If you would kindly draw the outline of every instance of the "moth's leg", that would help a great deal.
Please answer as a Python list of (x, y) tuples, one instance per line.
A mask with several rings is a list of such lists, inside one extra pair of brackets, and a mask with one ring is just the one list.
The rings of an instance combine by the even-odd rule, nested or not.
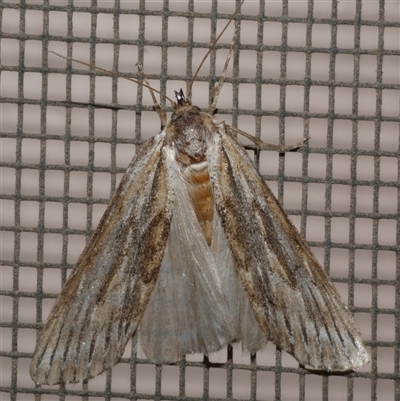
[(167, 122), (167, 117), (166, 113), (161, 107), (157, 101), (154, 92), (151, 88), (151, 86), (146, 76), (145, 75), (141, 65), (138, 63), (137, 65), (138, 69), (142, 76), (145, 83), (149, 89), (151, 94), (154, 105), (155, 110), (159, 116), (161, 121), (161, 124), (162, 128), (166, 126)]
[(271, 150), (276, 151), (280, 153), (296, 150), (302, 147), (311, 137), (306, 137), (301, 141), (294, 145), (290, 146), (275, 145), (266, 143), (255, 137), (237, 128), (232, 127), (226, 125), (227, 131), (231, 131), (233, 133), (241, 135), (252, 141), (260, 150)]
[[(195, 80), (202, 66), (212, 50), (214, 49), (220, 38), (224, 33), (229, 25), (240, 11), (241, 7), (245, 0), (242, 0), (232, 16), (231, 17), (228, 22), (215, 40), (209, 48), (207, 52), (196, 71), (190, 83), (187, 88), (187, 99), (191, 104), (192, 94), (192, 87)], [(222, 83), (223, 83), (225, 76), (227, 65), (229, 61), (231, 55), (234, 42), (235, 42), (238, 31), (238, 23), (235, 29), (235, 34), (232, 43), (227, 62), (224, 68), (223, 77), (221, 77)], [(213, 101), (209, 109), (211, 113), (215, 111), (215, 107), (216, 101)], [(218, 92), (219, 95), (219, 89)]]
[(240, 27), (238, 22), (236, 20), (235, 25), (235, 31), (231, 44), (227, 58), (219, 81), (214, 87), (212, 90), (211, 97), (212, 102), (209, 108), (209, 112), (212, 116), (214, 114), (221, 89), (225, 79), (228, 66), (233, 53), (234, 46), (239, 37), (239, 29)]
[[(149, 88), (154, 104), (155, 109), (160, 117), (162, 129), (166, 125), (167, 119), (166, 113), (162, 110), (155, 97), (154, 92), (161, 94), (158, 90), (152, 88), (143, 72), (141, 65), (137, 64), (145, 82), (144, 84), (134, 79), (126, 77), (121, 74), (84, 62), (70, 57), (66, 57), (58, 53), (51, 51), (48, 52), (51, 53), (63, 59), (76, 62), (83, 65), (87, 66), (96, 70), (104, 72), (112, 76), (124, 78), (139, 85), (145, 86)], [(164, 97), (169, 100), (173, 106), (174, 102), (167, 96)]]

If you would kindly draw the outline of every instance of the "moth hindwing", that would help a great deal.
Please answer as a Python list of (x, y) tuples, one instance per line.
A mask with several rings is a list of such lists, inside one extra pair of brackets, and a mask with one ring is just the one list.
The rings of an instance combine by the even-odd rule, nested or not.
[(146, 142), (132, 160), (94, 234), (84, 249), (60, 294), (38, 339), (31, 365), (31, 376), (36, 383), (51, 384), (83, 381), (98, 375), (119, 362), (127, 343), (133, 336), (137, 337), (146, 356), (156, 364), (171, 363), (190, 353), (212, 353), (233, 342), (241, 341), (244, 351), (256, 352), (269, 341), (294, 356), (301, 364), (316, 369), (344, 371), (359, 368), (368, 362), (369, 358), (355, 320), (319, 264), (256, 169), (242, 145), (235, 137), (237, 130), (216, 120), (213, 114), (224, 74), (214, 93), (209, 112), (203, 112), (186, 98), (182, 90), (177, 92), (170, 121), (166, 121), (165, 113), (159, 111), (164, 127), (158, 135)]

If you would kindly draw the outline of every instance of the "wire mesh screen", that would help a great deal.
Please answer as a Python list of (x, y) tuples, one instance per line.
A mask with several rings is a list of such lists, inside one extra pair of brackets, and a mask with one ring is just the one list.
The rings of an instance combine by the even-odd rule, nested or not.
[[(333, 281), (354, 314), (371, 355), (371, 364), (349, 375), (316, 375), (300, 367), (291, 356), (276, 349), (272, 343), (255, 355), (245, 355), (237, 343), (209, 356), (189, 355), (174, 365), (158, 366), (151, 364), (142, 352), (129, 344), (119, 365), (83, 385), (35, 386), (29, 375), (29, 366), (38, 332), (83, 247), (93, 231), (138, 145), (159, 132), (160, 123), (147, 88), (56, 56), (49, 50), (140, 80), (136, 64), (141, 64), (152, 86), (170, 97), (190, 80), (211, 44), (239, 5), (236, 1), (48, 1), (1, 1), (1, 131), (2, 138), (1, 367), (0, 400), (206, 400), (400, 400), (399, 357), (400, 330), (399, 245), (399, 132), (400, 10), (398, 1), (246, 1), (236, 19), (240, 24), (240, 33), (218, 104), (217, 118), (271, 143), (293, 145), (309, 135), (310, 139), (296, 152), (282, 154), (258, 150), (248, 142), (249, 154)], [(206, 61), (193, 87), (193, 103), (207, 109), (210, 91), (221, 75), (235, 27), (230, 26)], [(163, 96), (160, 103), (171, 111)]]

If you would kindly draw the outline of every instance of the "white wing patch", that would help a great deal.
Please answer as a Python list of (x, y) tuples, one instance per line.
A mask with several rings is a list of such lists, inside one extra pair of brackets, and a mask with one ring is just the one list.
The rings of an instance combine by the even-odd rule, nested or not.
[[(186, 187), (178, 166), (176, 164), (175, 201), (169, 236), (164, 256), (156, 285), (139, 326), (139, 339), (142, 348), (148, 358), (158, 364), (176, 362), (181, 356), (191, 353), (202, 353), (207, 354), (218, 350), (235, 339), (235, 335), (230, 308), (226, 295), (221, 273), (206, 242), (187, 192)], [(171, 163), (177, 163), (171, 158)]]
[(235, 271), (234, 260), (218, 215), (214, 213), (212, 248), (207, 245), (186, 189), (184, 180), (174, 158), (170, 157), (170, 162), (175, 165), (176, 174), (175, 201), (169, 236), (162, 264), (156, 285), (138, 329), (141, 347), (148, 358), (157, 364), (174, 363), (185, 354), (198, 353), (208, 354), (217, 351), (229, 343), (242, 340), (244, 352), (254, 352), (266, 345), (267, 337), (256, 322), (252, 308)]

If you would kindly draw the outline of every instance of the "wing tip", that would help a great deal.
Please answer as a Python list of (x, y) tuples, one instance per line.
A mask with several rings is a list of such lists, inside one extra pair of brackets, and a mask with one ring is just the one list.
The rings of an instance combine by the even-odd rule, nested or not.
[(356, 350), (350, 355), (346, 359), (342, 356), (338, 355), (337, 358), (329, 359), (323, 359), (319, 358), (319, 360), (310, 362), (303, 363), (299, 361), (301, 365), (306, 369), (313, 372), (318, 372), (318, 371), (326, 373), (350, 373), (359, 369), (366, 365), (370, 362), (370, 356), (365, 348), (361, 343), (361, 347)]

